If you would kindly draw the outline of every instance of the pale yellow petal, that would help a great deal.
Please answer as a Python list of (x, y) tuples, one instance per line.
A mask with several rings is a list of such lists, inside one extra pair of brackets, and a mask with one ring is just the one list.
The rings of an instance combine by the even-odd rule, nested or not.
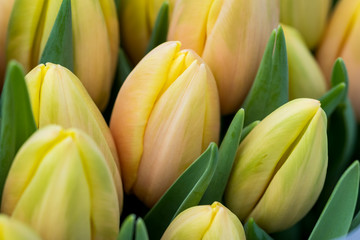
[[(269, 233), (281, 231), (290, 227), (302, 218), (312, 207), (315, 203), (320, 193), (324, 183), (327, 169), (327, 157), (326, 114), (320, 107), (316, 113), (298, 142), (295, 147), (270, 183), (263, 196), (249, 216), (253, 217), (256, 223)], [(286, 197), (279, 197), (285, 194), (286, 192)]]
[(225, 201), (230, 210), (236, 214), (241, 220), (245, 220), (262, 195), (279, 166), (287, 159), (282, 157), (287, 155), (287, 152), (303, 130), (308, 124), (320, 107), (319, 101), (311, 99), (296, 99), (284, 105), (276, 110), (259, 123), (242, 142), (239, 147), (236, 155), (234, 164), (225, 194)]

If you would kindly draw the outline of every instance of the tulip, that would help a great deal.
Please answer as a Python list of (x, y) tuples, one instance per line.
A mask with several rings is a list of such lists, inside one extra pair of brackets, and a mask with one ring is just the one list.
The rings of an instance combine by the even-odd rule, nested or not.
[[(79, 77), (92, 98), (100, 109), (103, 110), (107, 104), (115, 71), (119, 43), (117, 15), (114, 0), (108, 0), (94, 1), (88, 0), (71, 0), (73, 45), (74, 55), (74, 68), (75, 74)], [(33, 1), (25, 0), (17, 0), (14, 5), (14, 10), (11, 17), (9, 27), (9, 33), (7, 45), (7, 60), (15, 59), (23, 65), (27, 72), (38, 64), (48, 39), (53, 26), (62, 1), (53, 1), (37, 0)]]
[(6, 64), (5, 63), (6, 59), (5, 57), (6, 41), (8, 24), (13, 4), (14, 4), (14, 0), (0, 0), (0, 94), (2, 89), (4, 81)]
[(155, 24), (155, 21), (161, 6), (164, 0), (121, 0), (120, 5), (121, 3), (119, 17), (120, 15), (120, 30), (122, 42), (123, 46), (133, 63), (138, 63), (145, 54), (151, 35), (153, 29)]
[(225, 0), (221, 1), (205, 0), (189, 0), (181, 1), (179, 0), (170, 5), (171, 11), (171, 16), (168, 36), (168, 40), (180, 40), (185, 48), (193, 49), (201, 56), (211, 69), (217, 82), (220, 97), (221, 111), (224, 114), (234, 113), (241, 105), (245, 98), (253, 82), (269, 37), (272, 31), (278, 24), (278, 1), (258, 0)]
[(196, 206), (189, 208), (182, 212), (174, 219), (166, 230), (161, 239), (163, 240), (174, 239), (191, 239), (195, 240), (208, 239), (219, 240), (224, 239), (241, 240), (239, 239), (246, 240), (243, 227), (238, 218), (228, 209), (218, 202), (215, 202), (211, 205)]
[(104, 155), (110, 169), (116, 185), (119, 200), (122, 206), (123, 193), (116, 147), (110, 131), (100, 112), (80, 81), (75, 75), (65, 68), (59, 65), (48, 63), (45, 65), (41, 64), (35, 68), (29, 73), (25, 77), (29, 93), (34, 118), (38, 128), (42, 128), (50, 124), (55, 124), (60, 125), (66, 128), (77, 128), (82, 130), (92, 137)]
[(3, 214), (0, 214), (0, 239), (5, 240), (40, 240), (40, 238), (34, 231), (24, 224)]
[(118, 94), (111, 117), (110, 126), (118, 151), (125, 191), (136, 195), (148, 206), (152, 206), (181, 174), (207, 147), (210, 142), (217, 142), (219, 134), (219, 127), (220, 113), (218, 95), (215, 81), (209, 69), (197, 54), (190, 50), (180, 50), (181, 43), (177, 42), (168, 42), (159, 46), (146, 55), (143, 59), (130, 74)]
[(284, 230), (297, 222), (309, 211), (316, 201), (322, 189), (325, 178), (328, 158), (327, 154), (326, 115), (320, 106), (319, 101), (312, 99), (296, 99), (280, 107), (269, 115), (255, 127), (239, 146), (232, 171), (225, 194), (226, 206), (239, 217), (242, 221), (252, 217), (258, 225), (269, 233)]
[(320, 41), (324, 31), (327, 23), (327, 19), (331, 4), (332, 0), (280, 0), (280, 21), (285, 24), (286, 24), (295, 28), (300, 32), (304, 39), (307, 45), (310, 49), (314, 49)]
[(116, 239), (119, 223), (120, 214), (116, 188), (110, 170), (102, 153), (93, 140), (84, 133), (76, 129), (65, 130), (58, 126), (53, 125), (39, 130), (30, 137), (20, 149), (15, 158), (11, 167), (5, 184), (2, 201), (1, 210), (12, 217), (29, 225), (38, 232), (43, 239), (90, 239)]
[(360, 39), (360, 0), (343, 0), (338, 2), (337, 6), (331, 18), (322, 42), (317, 53), (317, 58), (326, 78), (330, 81), (332, 66), (338, 57), (342, 57), (346, 65), (349, 78), (349, 97), (354, 108), (358, 123), (360, 120), (360, 97), (358, 93), (360, 89), (360, 47), (359, 43)]
[(326, 91), (326, 81), (320, 68), (318, 64), (311, 53), (308, 49), (302, 37), (297, 30), (291, 27), (283, 25), (285, 35), (289, 70), (289, 98), (291, 99), (300, 98), (304, 97), (317, 99), (321, 97)]

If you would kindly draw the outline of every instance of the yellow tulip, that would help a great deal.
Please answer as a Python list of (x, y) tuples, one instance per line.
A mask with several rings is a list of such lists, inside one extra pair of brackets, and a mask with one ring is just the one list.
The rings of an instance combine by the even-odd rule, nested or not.
[(166, 230), (161, 239), (166, 240), (174, 239), (183, 240), (191, 239), (196, 240), (220, 240), (224, 239), (239, 240), (244, 240), (246, 239), (242, 224), (236, 216), (229, 210), (221, 204), (215, 201), (212, 205), (197, 206), (189, 208), (181, 213), (174, 219)]
[(92, 137), (104, 155), (110, 169), (115, 182), (121, 207), (122, 206), (123, 192), (117, 153), (115, 144), (110, 131), (100, 112), (80, 81), (75, 75), (65, 68), (59, 65), (48, 63), (45, 65), (41, 64), (28, 73), (25, 77), (28, 89), (33, 112), (35, 121), (38, 127), (41, 128), (51, 124), (55, 124), (60, 125), (66, 128), (77, 128), (82, 130)]
[[(119, 34), (116, 10), (114, 0), (108, 0), (94, 1), (88, 0), (71, 0), (73, 38), (74, 62), (74, 68), (75, 74), (79, 77), (92, 98), (101, 110), (105, 108), (109, 99), (112, 82), (115, 72), (119, 41)], [(27, 72), (38, 64), (54, 23), (62, 1), (38, 0), (31, 1), (25, 0), (16, 0), (14, 6), (14, 10), (11, 17), (9, 27), (9, 33), (7, 45), (7, 60), (15, 59), (20, 62), (24, 67)]]
[(239, 146), (232, 171), (225, 194), (226, 206), (243, 221), (252, 217), (258, 225), (269, 233), (283, 230), (290, 227), (302, 218), (309, 211), (316, 201), (322, 189), (325, 178), (328, 158), (327, 153), (327, 139), (326, 132), (327, 118), (318, 101), (313, 99), (296, 99), (282, 106), (269, 115), (255, 127)]
[(280, 21), (285, 24), (286, 24), (295, 28), (300, 32), (304, 39), (307, 45), (310, 49), (314, 49), (320, 41), (324, 31), (327, 23), (327, 19), (331, 4), (332, 0), (280, 0)]
[(147, 55), (143, 59), (130, 74), (121, 89), (116, 100), (111, 119), (110, 126), (118, 150), (125, 191), (135, 193), (147, 206), (152, 206), (181, 174), (207, 147), (209, 142), (218, 142), (220, 114), (218, 95), (215, 81), (210, 70), (199, 56), (190, 50), (180, 50), (180, 42), (167, 42), (157, 47)]
[(122, 44), (133, 63), (138, 63), (145, 54), (152, 31), (154, 27), (156, 18), (159, 10), (164, 0), (123, 0), (119, 2), (121, 3), (119, 17), (120, 15), (120, 29)]
[(3, 214), (0, 214), (0, 239), (5, 240), (40, 240), (40, 238), (34, 231), (24, 224)]
[(349, 78), (349, 96), (355, 112), (358, 121), (360, 121), (360, 96), (358, 93), (360, 89), (360, 9), (360, 0), (343, 0), (338, 2), (337, 6), (331, 18), (325, 33), (323, 40), (320, 45), (317, 54), (317, 58), (326, 78), (330, 81), (332, 67), (335, 61), (338, 57), (342, 57), (346, 65)]
[(282, 25), (284, 30), (285, 35), (289, 70), (289, 98), (291, 99), (300, 98), (304, 97), (317, 99), (321, 97), (326, 91), (326, 81), (320, 68), (314, 57), (308, 49), (302, 37), (299, 32), (295, 29), (288, 26)]
[(5, 53), (8, 24), (10, 16), (14, 2), (14, 0), (0, 0), (0, 94), (4, 83), (5, 72), (6, 64), (6, 60)]
[(103, 155), (93, 140), (81, 131), (74, 129), (65, 130), (58, 126), (52, 125), (38, 131), (31, 136), (20, 149), (14, 160), (5, 183), (2, 201), (1, 210), (14, 218), (27, 224), (37, 231), (43, 239), (59, 240), (66, 239), (116, 239), (119, 223), (120, 214), (116, 188), (110, 171)]
[(202, 0), (178, 0), (171, 3), (171, 16), (168, 36), (168, 40), (178, 40), (182, 42), (184, 48), (192, 49), (200, 55), (212, 70), (218, 86), (222, 113), (226, 114), (235, 112), (241, 105), (245, 98), (253, 82), (269, 37), (272, 31), (279, 24), (278, 4), (277, 0)]

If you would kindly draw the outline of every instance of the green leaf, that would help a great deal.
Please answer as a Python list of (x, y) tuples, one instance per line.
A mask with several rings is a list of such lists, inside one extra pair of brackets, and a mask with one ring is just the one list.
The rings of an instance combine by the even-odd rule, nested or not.
[(71, 71), (74, 71), (73, 56), (72, 28), (71, 4), (71, 0), (63, 0), (59, 12), (57, 16), (49, 37), (41, 56), (40, 63), (45, 63), (49, 62), (62, 65)]
[(346, 91), (346, 87), (347, 88), (345, 83), (341, 83), (333, 87), (323, 96), (318, 100), (320, 100), (322, 109), (323, 109), (328, 117), (331, 115), (336, 108), (343, 100), (343, 96)]
[(244, 128), (243, 129), (241, 136), (240, 143), (252, 130), (252, 129), (256, 127), (260, 122), (261, 121), (255, 121), (251, 123)]
[(254, 82), (248, 95), (245, 100), (243, 107), (246, 110), (245, 125), (256, 120), (261, 120), (266, 116), (282, 105), (288, 102), (289, 83), (288, 74), (287, 54), (284, 33), (280, 25), (278, 29), (273, 31), (268, 42), (259, 68)]
[(0, 141), (0, 201), (2, 198), (2, 193), (5, 182), (7, 176), (13, 160), (18, 150), (23, 144), (37, 129), (33, 115), (30, 100), (25, 81), (23, 71), (20, 65), (14, 61), (10, 61), (7, 68), (2, 96), (2, 116), (0, 130), (1, 128)]
[(349, 232), (355, 229), (356, 228), (360, 225), (360, 211), (358, 211), (358, 212), (354, 218), (351, 224), (350, 230)]
[(122, 48), (119, 48), (118, 59), (117, 71), (116, 76), (113, 83), (110, 96), (109, 102), (106, 109), (105, 110), (103, 115), (108, 124), (109, 123), (114, 105), (119, 91), (121, 87), (132, 70), (132, 68), (129, 61), (127, 56)]
[(337, 84), (345, 83), (346, 85), (346, 90), (344, 94), (343, 95), (343, 101), (345, 101), (347, 96), (348, 88), (348, 75), (346, 67), (344, 62), (342, 58), (338, 58), (335, 62), (333, 66), (331, 80), (331, 84), (333, 87), (339, 85)]
[(135, 214), (130, 214), (132, 215), (127, 216), (122, 225), (120, 229), (120, 231), (117, 237), (117, 240), (133, 240), (135, 227), (135, 221), (136, 217)]
[(310, 236), (309, 240), (315, 240), (319, 239), (324, 240), (337, 238), (346, 235), (349, 231), (354, 214), (357, 199), (358, 195), (359, 181), (359, 162), (355, 161), (344, 173), (338, 182), (312, 232)]
[(168, 1), (164, 1), (158, 13), (152, 33), (147, 47), (146, 53), (150, 52), (153, 49), (162, 43), (166, 41), (167, 37), (169, 22), (169, 3)]
[(246, 237), (247, 240), (272, 240), (272, 238), (262, 229), (256, 224), (253, 218), (250, 218), (244, 226)]
[(144, 219), (149, 232), (150, 239), (159, 239), (170, 223), (179, 213), (190, 207), (195, 206), (199, 203), (211, 180), (215, 171), (217, 161), (218, 153), (217, 147), (215, 143), (211, 143), (205, 152), (192, 164), (186, 170), (167, 191), (163, 196), (149, 212)]
[(239, 145), (240, 138), (242, 131), (244, 119), (244, 110), (240, 109), (235, 116), (229, 127), (227, 132), (225, 136), (219, 149), (219, 157), (214, 175), (209, 185), (210, 186), (206, 191), (200, 203), (202, 205), (211, 205), (215, 201), (221, 202), (223, 194), (225, 190), (231, 171), (235, 157), (236, 152)]
[(332, 89), (325, 94), (325, 95), (320, 98), (321, 103), (321, 107), (323, 108), (327, 115), (329, 117), (333, 112), (339, 104), (345, 102), (347, 98), (348, 86), (348, 76), (346, 68), (344, 61), (340, 58), (338, 58), (335, 62), (332, 71), (332, 75), (331, 79)]
[(138, 240), (147, 240), (149, 239), (146, 227), (144, 222), (142, 218), (138, 218), (136, 224), (136, 235), (135, 239)]

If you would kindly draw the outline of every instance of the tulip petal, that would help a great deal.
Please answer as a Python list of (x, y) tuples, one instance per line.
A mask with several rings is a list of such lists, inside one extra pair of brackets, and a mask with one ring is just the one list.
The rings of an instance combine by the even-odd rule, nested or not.
[[(293, 150), (290, 154), (285, 162), (273, 178), (262, 197), (250, 215), (262, 228), (268, 232), (272, 232), (284, 230), (290, 227), (303, 217), (311, 208), (315, 203), (322, 189), (325, 179), (327, 167), (326, 115), (320, 107), (316, 113)], [(282, 193), (286, 193), (286, 197), (279, 197)], [(302, 194), (298, 194), (300, 190)]]
[(171, 65), (171, 61), (179, 51), (180, 47), (180, 42), (170, 42), (161, 45), (148, 54), (136, 67), (128, 77), (119, 92), (111, 118), (110, 127), (116, 143), (119, 156), (120, 164), (122, 169), (122, 175), (124, 182), (125, 191), (129, 192), (135, 182), (141, 157), (143, 153), (143, 146), (145, 129), (149, 118), (159, 94), (167, 80), (167, 75)]
[(150, 117), (145, 131), (144, 140), (144, 150), (138, 172), (138, 177), (134, 187), (134, 191), (138, 197), (151, 207), (161, 196), (190, 164), (200, 155), (202, 151), (204, 120), (206, 106), (203, 100), (205, 97), (205, 91), (207, 80), (205, 65), (199, 65), (195, 60), (192, 65), (169, 87), (156, 103)]

